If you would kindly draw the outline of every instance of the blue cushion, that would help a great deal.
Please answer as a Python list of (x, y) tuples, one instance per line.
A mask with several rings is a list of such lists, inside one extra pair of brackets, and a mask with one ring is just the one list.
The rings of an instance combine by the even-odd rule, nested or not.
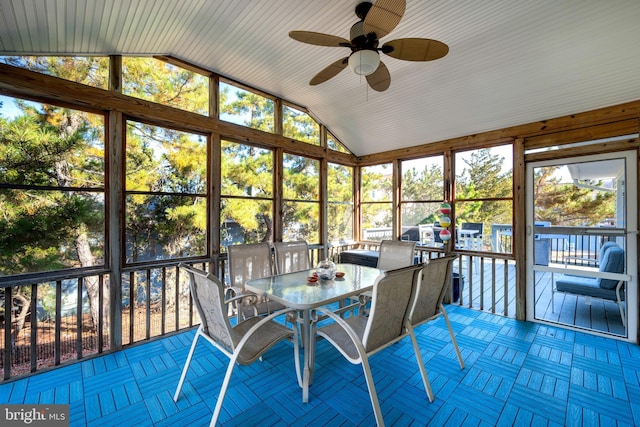
[[(620, 273), (624, 273), (625, 259), (625, 254), (623, 249), (617, 246), (610, 248), (606, 251), (602, 260), (600, 260), (599, 272)], [(598, 278), (598, 285), (604, 289), (614, 289), (617, 285), (619, 281), (612, 279), (608, 279)]]
[[(595, 278), (582, 277), (567, 275), (563, 275), (555, 281), (557, 291), (564, 292), (572, 294), (581, 295), (615, 301), (617, 300), (615, 289), (606, 289), (599, 286), (599, 279)], [(625, 300), (624, 291), (621, 294), (621, 299)]]
[(603, 260), (606, 253), (611, 247), (616, 247), (618, 246), (616, 242), (612, 241), (606, 241), (600, 248), (598, 256), (598, 260), (601, 264), (602, 259)]

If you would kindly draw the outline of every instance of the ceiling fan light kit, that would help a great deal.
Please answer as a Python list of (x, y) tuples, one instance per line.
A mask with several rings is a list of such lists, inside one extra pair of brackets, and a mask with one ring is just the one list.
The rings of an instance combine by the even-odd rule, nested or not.
[(362, 76), (366, 76), (370, 75), (376, 71), (380, 63), (380, 57), (377, 51), (364, 49), (352, 53), (349, 57), (348, 63), (350, 68), (354, 73)]
[(447, 45), (436, 40), (417, 38), (396, 39), (385, 43), (379, 48), (379, 39), (385, 36), (395, 28), (403, 17), (406, 7), (406, 0), (376, 0), (375, 3), (363, 2), (357, 5), (355, 10), (356, 16), (361, 19), (353, 25), (350, 31), (350, 40), (337, 36), (315, 32), (295, 30), (289, 33), (289, 37), (301, 42), (318, 46), (339, 47), (345, 47), (350, 49), (352, 53), (347, 57), (339, 59), (322, 70), (311, 79), (310, 85), (316, 85), (324, 82), (335, 76), (348, 66), (357, 75), (366, 76), (368, 84), (372, 89), (381, 92), (387, 89), (390, 85), (391, 78), (387, 67), (380, 59), (380, 52), (397, 59), (409, 61), (429, 61), (442, 58), (448, 53), (449, 49)]

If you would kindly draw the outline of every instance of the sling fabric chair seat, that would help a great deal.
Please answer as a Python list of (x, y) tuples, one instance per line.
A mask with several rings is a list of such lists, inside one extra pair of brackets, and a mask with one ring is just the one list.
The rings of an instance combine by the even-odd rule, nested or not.
[(410, 322), (406, 322), (414, 288), (422, 273), (423, 266), (419, 264), (382, 273), (375, 281), (372, 292), (371, 308), (368, 316), (352, 316), (344, 318), (326, 308), (318, 308), (318, 312), (331, 318), (334, 322), (317, 329), (317, 334), (326, 339), (351, 363), (362, 365), (377, 425), (383, 426), (384, 422), (369, 362), (371, 356), (408, 336), (412, 337), (412, 343), (427, 396), (432, 401), (433, 395), (419, 348), (415, 339)]
[[(298, 336), (296, 328), (291, 329), (282, 324), (275, 321), (276, 317), (293, 314), (294, 309), (286, 309), (264, 317), (254, 316), (242, 321), (232, 328), (227, 313), (227, 305), (229, 301), (224, 299), (225, 292), (223, 284), (214, 276), (206, 272), (181, 263), (178, 267), (189, 274), (190, 280), (190, 291), (197, 311), (201, 321), (193, 340), (172, 400), (177, 402), (192, 360), (199, 339), (203, 338), (223, 353), (229, 360), (226, 373), (216, 403), (210, 425), (214, 426), (217, 422), (235, 365), (248, 365), (259, 359), (262, 355), (276, 344), (284, 340), (293, 340), (295, 369), (300, 379)], [(246, 296), (238, 296), (234, 298), (246, 298)]]

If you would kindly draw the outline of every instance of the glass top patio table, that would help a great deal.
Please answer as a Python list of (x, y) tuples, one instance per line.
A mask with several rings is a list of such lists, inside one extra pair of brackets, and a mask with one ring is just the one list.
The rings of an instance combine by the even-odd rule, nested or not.
[(382, 270), (370, 267), (352, 264), (336, 264), (337, 270), (345, 273), (344, 277), (331, 280), (319, 280), (314, 283), (307, 282), (307, 277), (312, 275), (315, 269), (306, 270), (251, 280), (246, 283), (246, 288), (254, 293), (265, 296), (288, 307), (304, 310), (314, 308), (347, 298), (354, 295), (358, 295), (364, 291), (371, 289), (375, 280)]
[(344, 277), (331, 280), (319, 280), (314, 283), (308, 282), (307, 278), (312, 275), (315, 269), (306, 270), (251, 280), (245, 284), (246, 289), (259, 295), (265, 296), (271, 300), (298, 310), (298, 323), (300, 324), (302, 344), (304, 350), (302, 378), (297, 378), (302, 391), (302, 402), (308, 402), (308, 389), (312, 382), (315, 362), (315, 334), (314, 309), (334, 302), (344, 300), (348, 297), (358, 295), (372, 288), (376, 278), (384, 271), (376, 268), (352, 264), (336, 264), (337, 271), (345, 273)]

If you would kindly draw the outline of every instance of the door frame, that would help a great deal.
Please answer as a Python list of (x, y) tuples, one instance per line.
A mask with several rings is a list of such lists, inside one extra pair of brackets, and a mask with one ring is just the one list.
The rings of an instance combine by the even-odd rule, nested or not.
[[(557, 159), (538, 161), (526, 163), (525, 183), (526, 231), (526, 321), (548, 324), (564, 328), (606, 337), (619, 339), (638, 344), (638, 215), (637, 184), (638, 180), (637, 169), (637, 150), (631, 150), (591, 155), (570, 155), (562, 156), (559, 149)], [(563, 268), (538, 265), (534, 263), (534, 210), (533, 172), (535, 168), (549, 166), (558, 166), (570, 163), (592, 162), (622, 158), (625, 162), (625, 197), (626, 223), (622, 234), (625, 238), (626, 274), (626, 315), (627, 319), (626, 336), (621, 336), (535, 318), (535, 272), (566, 273)]]

